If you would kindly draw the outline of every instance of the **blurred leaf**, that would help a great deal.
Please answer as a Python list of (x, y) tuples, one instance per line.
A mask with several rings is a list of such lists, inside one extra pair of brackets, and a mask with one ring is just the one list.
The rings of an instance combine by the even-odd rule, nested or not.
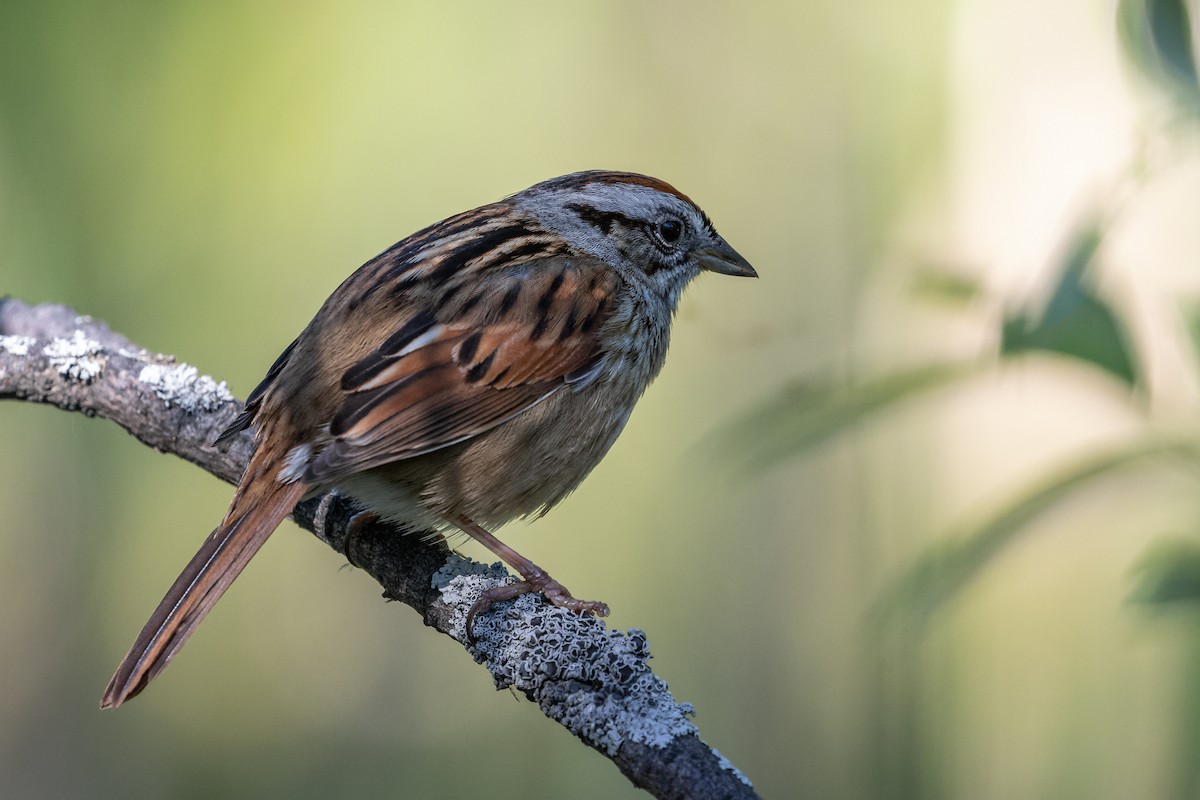
[(1040, 317), (1034, 318), (1021, 314), (1008, 317), (1002, 327), (1001, 353), (1008, 355), (1034, 350), (1054, 352), (1090, 363), (1108, 372), (1131, 386), (1136, 382), (1134, 362), (1127, 343), (1129, 338), (1121, 320), (1111, 307), (1096, 295), (1086, 279), (1088, 269), (1102, 240), (1100, 225), (1093, 222), (1083, 228), (1068, 253), (1059, 282)]
[(979, 297), (982, 292), (979, 283), (972, 278), (931, 266), (919, 270), (914, 277), (911, 289), (913, 294), (918, 298), (950, 305), (965, 306)]
[(1186, 0), (1121, 0), (1118, 11), (1118, 29), (1121, 40), (1129, 57), (1146, 76), (1173, 95), (1185, 110), (1193, 114), (1200, 110), (1200, 88), (1194, 56), (1190, 18)]
[(925, 624), (930, 616), (951, 600), (1005, 547), (1038, 516), (1077, 489), (1095, 479), (1150, 456), (1180, 456), (1192, 463), (1200, 463), (1200, 453), (1193, 442), (1155, 441), (1141, 442), (1126, 448), (1087, 459), (1027, 489), (984, 523), (931, 548), (880, 596), (873, 617), (882, 623), (900, 615), (919, 627)]
[(1181, 603), (1200, 603), (1200, 541), (1184, 539), (1166, 539), (1153, 543), (1134, 568), (1139, 574), (1138, 581), (1131, 598), (1134, 602), (1156, 605)]
[(980, 365), (972, 363), (955, 363), (921, 367), (859, 384), (847, 385), (833, 382), (799, 381), (785, 388), (780, 395), (748, 413), (721, 431), (709, 442), (709, 446), (735, 467), (761, 468), (798, 454), (851, 427), (872, 414), (916, 394), (949, 383), (978, 369)]
[(1195, 354), (1200, 358), (1200, 306), (1193, 304), (1184, 309), (1184, 314), (1185, 320)]

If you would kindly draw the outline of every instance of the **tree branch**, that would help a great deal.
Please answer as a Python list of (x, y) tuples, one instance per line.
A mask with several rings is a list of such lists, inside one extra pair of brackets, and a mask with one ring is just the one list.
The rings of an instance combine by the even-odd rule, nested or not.
[[(517, 689), (586, 744), (609, 757), (633, 784), (660, 798), (754, 798), (754, 789), (734, 766), (698, 738), (690, 705), (676, 703), (665, 685), (648, 667), (649, 649), (644, 632), (608, 630), (601, 621), (549, 606), (537, 594), (499, 605), (476, 622), (476, 644), (465, 645), (464, 623), (467, 610), (484, 589), (513, 580), (500, 565), (486, 566), (451, 553), (444, 543), (427, 544), (419, 533), (376, 522), (356, 532), (346, 551), (346, 525), (357, 509), (334, 491), (296, 507), (292, 519), (379, 581), (385, 596), (414, 608), (429, 626), (463, 643), (468, 653), (490, 671), (497, 687)], [(153, 449), (174, 454), (233, 484), (250, 456), (252, 441), (248, 433), (221, 450), (208, 445), (241, 408), (224, 385), (169, 357), (144, 350), (102, 324), (61, 305), (31, 306), (10, 298), (0, 300), (0, 398), (36, 402), (111, 420)]]

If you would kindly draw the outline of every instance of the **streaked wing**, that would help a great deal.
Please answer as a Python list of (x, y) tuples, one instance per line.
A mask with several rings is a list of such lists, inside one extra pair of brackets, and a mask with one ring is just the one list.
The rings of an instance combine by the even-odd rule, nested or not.
[(378, 348), (345, 371), (341, 382), (342, 400), (328, 427), (331, 440), (308, 466), (305, 481), (323, 482), (446, 447), (481, 434), (524, 411), (586, 374), (601, 356), (597, 332), (612, 313), (611, 299), (619, 278), (602, 264), (585, 259), (554, 257), (527, 263), (507, 274), (489, 274), (487, 295), (459, 292), (476, 300), (430, 306), (411, 313)]
[(251, 426), (259, 412), (265, 395), (272, 387), (279, 375), (286, 367), (299, 341), (297, 338), (285, 349), (272, 365), (267, 374), (247, 398), (244, 408), (216, 439), (212, 444), (219, 445), (232, 438)]

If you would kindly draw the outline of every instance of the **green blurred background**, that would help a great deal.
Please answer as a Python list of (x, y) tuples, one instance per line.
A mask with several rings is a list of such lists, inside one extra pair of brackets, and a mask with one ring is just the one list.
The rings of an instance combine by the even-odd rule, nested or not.
[[(610, 602), (613, 625), (647, 630), (657, 672), (698, 709), (701, 732), (772, 797), (1136, 798), (1200, 797), (1200, 618), (1195, 610), (1200, 509), (1193, 441), (1200, 397), (1190, 325), (1200, 291), (1200, 172), (1186, 30), (1178, 1), (911, 0), (907, 2), (311, 3), (183, 2), (3, 3), (0, 23), (0, 291), (30, 302), (64, 302), (247, 393), (332, 289), (357, 265), (420, 226), (558, 174), (585, 168), (631, 169), (663, 177), (697, 200), (763, 277), (757, 283), (705, 276), (686, 294), (668, 364), (609, 457), (575, 495), (542, 521), (508, 527), (505, 537), (581, 594)], [(97, 711), (100, 691), (148, 612), (223, 511), (231, 490), (191, 466), (145, 449), (110, 424), (12, 402), (0, 408), (0, 785), (4, 797), (639, 797), (613, 767), (513, 695), (494, 692), (486, 673), (308, 535), (287, 524), (153, 691), (114, 713)]]

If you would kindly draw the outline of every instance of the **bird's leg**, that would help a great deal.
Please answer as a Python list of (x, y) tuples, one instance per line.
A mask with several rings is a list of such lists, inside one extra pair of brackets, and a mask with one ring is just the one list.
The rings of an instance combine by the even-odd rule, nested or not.
[(354, 514), (347, 523), (343, 543), (343, 553), (352, 568), (359, 568), (351, 556), (351, 547), (355, 538), (360, 534), (364, 528), (380, 520), (380, 516), (375, 512), (364, 510)]
[[(371, 511), (364, 510), (354, 513), (348, 521), (343, 536), (341, 551), (352, 567), (359, 568), (351, 556), (351, 548), (353, 541), (362, 531), (365, 527), (379, 520), (379, 515)], [(329, 510), (333, 503), (343, 495), (338, 489), (334, 488), (324, 493), (321, 497), (314, 518), (314, 522), (321, 538), (328, 542), (330, 537), (327, 527)]]
[(554, 605), (583, 614), (592, 613), (602, 617), (608, 615), (609, 609), (604, 602), (575, 599), (566, 588), (534, 563), (506, 545), (488, 531), (460, 514), (451, 520), (459, 528), (486, 547), (519, 573), (522, 580), (516, 583), (492, 588), (484, 592), (468, 611), (466, 625), (468, 639), (473, 640), (473, 624), (476, 616), (487, 611), (493, 603), (515, 598), (524, 594), (536, 592), (541, 594)]

